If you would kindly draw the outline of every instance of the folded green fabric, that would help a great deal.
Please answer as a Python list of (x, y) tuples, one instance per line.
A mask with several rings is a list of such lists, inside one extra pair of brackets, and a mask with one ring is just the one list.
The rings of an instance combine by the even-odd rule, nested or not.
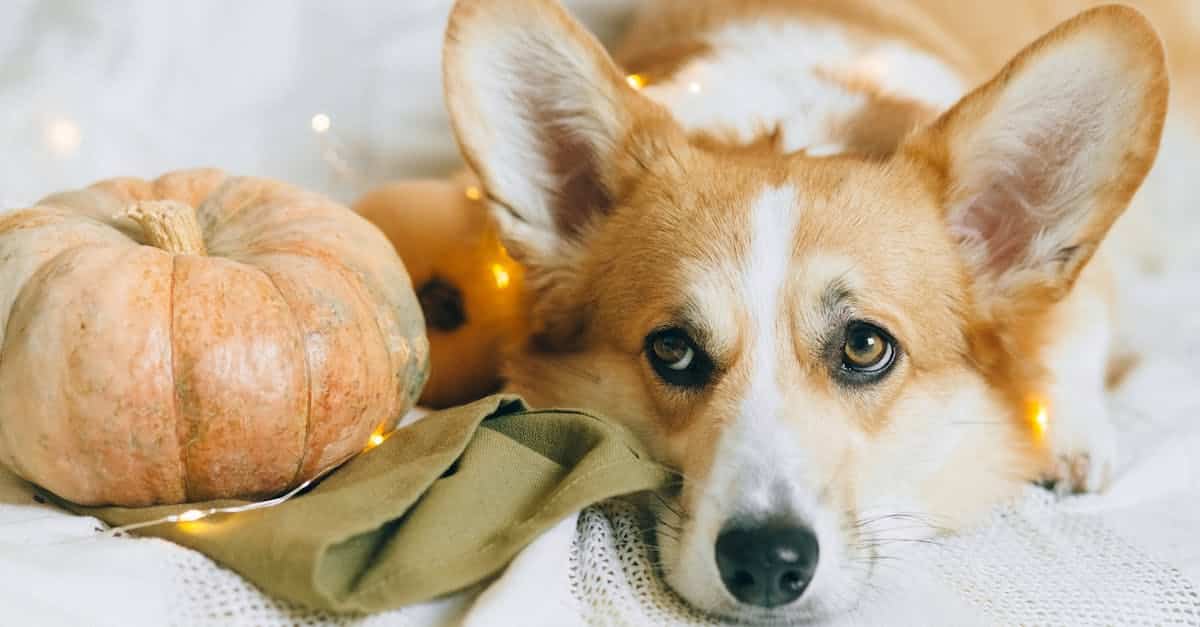
[[(341, 612), (376, 612), (419, 602), (469, 586), (497, 573), (527, 544), (570, 513), (609, 497), (661, 487), (669, 480), (667, 473), (640, 450), (632, 436), (616, 425), (576, 411), (529, 411), (517, 397), (495, 396), (465, 406), (430, 415), (345, 464), (306, 493), (273, 508), (214, 517), (195, 522), (148, 527), (137, 532), (165, 538), (204, 553), (250, 580), (268, 593), (312, 608)], [(136, 509), (71, 507), (115, 525), (126, 525), (192, 509), (233, 505), (237, 500)]]

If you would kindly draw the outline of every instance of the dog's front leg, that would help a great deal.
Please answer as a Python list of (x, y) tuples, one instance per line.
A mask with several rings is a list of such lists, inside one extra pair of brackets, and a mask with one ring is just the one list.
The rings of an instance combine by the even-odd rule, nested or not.
[(1103, 258), (1099, 255), (1082, 274), (1073, 292), (1053, 309), (1041, 357), (1051, 376), (1046, 401), (1045, 443), (1049, 449), (1050, 465), (1045, 479), (1059, 494), (1102, 491), (1111, 480), (1117, 460), (1116, 431), (1109, 417), (1106, 390), (1114, 351), (1115, 323), (1112, 278)]

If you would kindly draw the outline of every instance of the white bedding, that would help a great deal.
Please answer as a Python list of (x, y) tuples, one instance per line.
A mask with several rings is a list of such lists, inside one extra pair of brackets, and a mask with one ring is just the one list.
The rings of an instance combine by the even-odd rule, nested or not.
[[(153, 175), (173, 168), (205, 165), (283, 178), (350, 201), (372, 183), (394, 177), (446, 172), (457, 162), (441, 108), (438, 50), (448, 0), (168, 3), (151, 0), (100, 3), (21, 0), (7, 3), (0, 39), (0, 208), (24, 206), (46, 193), (114, 175)], [(1122, 458), (1115, 484), (1107, 494), (1052, 502), (1034, 489), (975, 533), (911, 550), (895, 567), (881, 573), (879, 586), (854, 621), (894, 624), (1178, 623), (1200, 624), (1200, 325), (1200, 269), (1192, 242), (1169, 271), (1134, 288), (1137, 334), (1151, 355), (1113, 399), (1112, 408), (1122, 434)], [(264, 597), (236, 576), (190, 551), (156, 540), (98, 538), (95, 520), (75, 517), (34, 502), (29, 487), (0, 470), (0, 625), (326, 624), (427, 625), (446, 623), (527, 625), (699, 623), (650, 576), (633, 518), (620, 504), (590, 509), (547, 534), (478, 598), (473, 594), (374, 617), (315, 616)], [(630, 0), (581, 0), (570, 3), (603, 31), (610, 31)], [(330, 132), (317, 135), (310, 126), (316, 113), (330, 116)]]

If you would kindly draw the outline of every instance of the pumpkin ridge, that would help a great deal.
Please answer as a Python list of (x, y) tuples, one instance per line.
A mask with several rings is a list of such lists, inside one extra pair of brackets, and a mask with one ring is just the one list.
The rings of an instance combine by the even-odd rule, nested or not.
[[(31, 272), (29, 274), (25, 283), (17, 293), (12, 302), (13, 307), (19, 302), (35, 278), (45, 279), (39, 276), (45, 268), (59, 260), (62, 256), (76, 252), (82, 248), (110, 246), (115, 248), (115, 244), (107, 242), (84, 241), (60, 250), (52, 256), (48, 257)], [(12, 323), (14, 316), (10, 315), (5, 329), (4, 338), (10, 337), (11, 330), (9, 327)]]
[[(11, 307), (15, 310), (17, 305), (26, 297), (29, 290), (48, 280), (45, 275), (50, 267), (57, 263), (65, 256), (78, 253), (86, 248), (101, 246), (106, 244), (93, 242), (82, 242), (63, 249), (47, 258), (30, 273), (26, 281), (13, 299)], [(3, 354), (9, 338), (13, 336), (13, 323), (19, 316), (9, 314), (0, 346), (0, 363), (3, 363)], [(25, 477), (34, 475), (20, 461), (19, 457), (14, 453), (10, 453), (13, 463), (12, 468)], [(0, 420), (0, 427), (4, 421)]]
[[(253, 193), (236, 205), (236, 210), (226, 215), (220, 215), (219, 210), (220, 219), (215, 219), (207, 224), (201, 224), (206, 242), (215, 238), (217, 232), (227, 227), (230, 223), (235, 221), (248, 207), (258, 205), (266, 193), (261, 185), (254, 189)], [(196, 208), (199, 217), (212, 213), (213, 207), (220, 207), (226, 198), (242, 182), (244, 177), (226, 177), (223, 182), (214, 188)]]
[(289, 483), (289, 487), (297, 483), (299, 479), (309, 452), (308, 445), (312, 429), (312, 406), (313, 396), (312, 373), (308, 352), (307, 342), (304, 336), (305, 332), (291, 302), (270, 273), (252, 264), (246, 264), (262, 273), (274, 288), (290, 314), (296, 322), (297, 332), (301, 335), (300, 339), (301, 353), (304, 360), (306, 395), (305, 429), (295, 473)]
[[(180, 407), (175, 342), (175, 305), (177, 262), (177, 255), (170, 255), (171, 261), (171, 276), (169, 289), (168, 320), (169, 345), (170, 355), (168, 360), (171, 378), (172, 408), (173, 420), (175, 427), (177, 444), (182, 471), (183, 492), (186, 502), (191, 500), (191, 492), (189, 468), (188, 442), (191, 438), (189, 433), (191, 424), (182, 424)], [(184, 433), (180, 433), (182, 427)]]
[[(80, 214), (53, 206), (36, 206), (34, 207), (6, 212), (0, 215), (0, 237), (26, 230), (42, 228), (49, 226), (56, 226), (62, 222), (73, 219)], [(42, 218), (37, 222), (29, 225), (25, 223), (36, 218)], [(54, 214), (42, 215), (49, 213), (45, 210), (53, 210)]]
[[(112, 226), (61, 206), (49, 205), (39, 202), (32, 207), (5, 213), (0, 218), (0, 239), (24, 231), (34, 231), (58, 227), (76, 222), (88, 223), (107, 232)], [(58, 251), (31, 269), (8, 305), (10, 309), (0, 332), (0, 367), (4, 364), (9, 340), (14, 334), (14, 317), (10, 310), (23, 298), (34, 283), (42, 277), (45, 268), (66, 254), (71, 254), (85, 247), (102, 246), (118, 246), (116, 242), (99, 239), (85, 239)], [(21, 457), (13, 448), (13, 444), (4, 428), (5, 420), (0, 416), (0, 462), (8, 465), (21, 476), (30, 477), (29, 469), (21, 461)], [(117, 233), (123, 239), (125, 234)]]
[[(4, 427), (5, 421), (0, 419), (0, 456), (0, 460), (7, 464), (11, 464), (11, 468), (19, 475), (23, 477), (31, 476), (27, 468), (24, 468), (18, 456), (12, 452), (12, 445), (5, 433)], [(8, 343), (8, 338), (12, 337), (12, 325), (15, 317), (10, 315), (7, 320), (0, 339), (0, 368), (3, 368), (5, 349)], [(13, 301), (13, 305), (20, 301), (23, 294), (34, 278), (45, 264), (29, 274), (29, 278), (17, 293)]]
[[(222, 170), (215, 168), (194, 168), (163, 174), (151, 181), (143, 181), (149, 191), (150, 197), (155, 198), (176, 200), (192, 206), (197, 206), (217, 188), (231, 177)], [(215, 184), (209, 179), (216, 178)]]
[[(29, 476), (28, 471), (23, 468), (16, 455), (10, 453), (12, 446), (5, 432), (4, 426), (6, 421), (0, 419), (0, 463), (9, 465), (20, 476)], [(12, 324), (12, 319), (10, 315), (3, 330), (3, 335), (0, 335), (0, 368), (3, 368), (4, 358), (4, 350), (10, 337), (7, 327)]]
[[(144, 245), (139, 241), (131, 237), (128, 233), (112, 223), (56, 205), (46, 205), (40, 204), (33, 207), (4, 213), (0, 218), (0, 237), (21, 232), (57, 226), (70, 222), (77, 222), (86, 223), (106, 230), (111, 230), (129, 242), (138, 245)], [(40, 215), (51, 211), (55, 212), (46, 217), (51, 219), (40, 220), (32, 224), (24, 224), (22, 219), (27, 220), (44, 217)], [(114, 244), (111, 242), (100, 242), (106, 244)]]
[[(326, 264), (337, 269), (338, 273), (366, 308), (375, 314), (372, 318), (382, 346), (387, 346), (388, 366), (385, 376), (388, 381), (391, 392), (388, 415), (383, 418), (385, 422), (392, 419), (399, 420), (399, 416), (393, 416), (395, 403), (399, 400), (399, 395), (394, 386), (396, 369), (390, 339), (379, 319), (378, 312), (380, 308), (375, 299), (371, 298), (371, 290), (358, 277), (359, 273), (336, 257), (319, 250), (312, 249), (300, 242), (291, 242), (292, 248), (268, 244), (261, 244), (245, 252), (246, 257), (258, 254), (278, 254), (303, 256)], [(229, 257), (240, 262), (241, 258)], [(389, 315), (393, 315), (387, 307)], [(393, 318), (393, 322), (400, 322)], [(381, 425), (375, 425), (376, 429)]]

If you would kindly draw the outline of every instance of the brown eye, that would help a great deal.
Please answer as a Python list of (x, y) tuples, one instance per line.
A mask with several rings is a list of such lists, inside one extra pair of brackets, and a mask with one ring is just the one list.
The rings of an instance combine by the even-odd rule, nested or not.
[(671, 370), (680, 371), (686, 370), (691, 364), (695, 357), (695, 351), (687, 340), (681, 336), (669, 334), (663, 334), (656, 338), (652, 345), (652, 349), (658, 361)]
[(894, 362), (896, 351), (893, 341), (880, 329), (867, 323), (855, 322), (847, 328), (843, 350), (843, 368), (854, 373), (871, 376), (879, 376), (886, 372)]
[(687, 332), (678, 328), (670, 328), (650, 334), (646, 339), (645, 353), (650, 364), (660, 379), (671, 385), (688, 388), (700, 387), (707, 384), (713, 373), (713, 365), (710, 359), (696, 344)]

